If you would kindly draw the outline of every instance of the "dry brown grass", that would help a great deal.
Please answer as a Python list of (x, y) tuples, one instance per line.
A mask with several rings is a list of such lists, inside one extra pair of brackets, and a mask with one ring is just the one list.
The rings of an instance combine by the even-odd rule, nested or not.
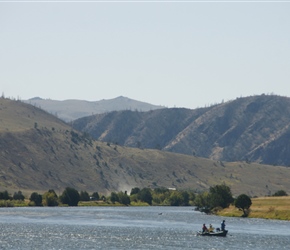
[[(290, 197), (288, 196), (286, 196), (281, 197), (266, 197), (252, 198), (252, 202), (251, 211), (249, 217), (250, 218), (260, 218), (271, 219), (290, 220)], [(242, 212), (233, 206), (230, 206), (230, 207), (219, 212), (218, 214), (224, 216), (234, 217), (238, 217), (242, 216)]]
[(57, 130), (61, 129), (65, 129), (68, 127), (64, 122), (60, 120), (56, 117), (48, 114), (47, 112), (40, 109), (31, 105), (26, 104), (20, 101), (15, 101), (7, 99), (0, 98), (0, 132), (22, 132), (31, 129), (35, 128), (36, 124), (38, 129), (44, 128), (51, 129), (53, 128)]

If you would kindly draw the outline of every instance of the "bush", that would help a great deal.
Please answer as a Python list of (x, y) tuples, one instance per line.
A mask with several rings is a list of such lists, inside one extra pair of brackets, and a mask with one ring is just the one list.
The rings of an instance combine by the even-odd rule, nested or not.
[(14, 207), (14, 203), (12, 201), (8, 200), (1, 200), (0, 203), (0, 207)]
[(272, 195), (275, 196), (287, 196), (289, 195), (285, 192), (287, 191), (282, 190), (280, 190), (276, 192)]
[(30, 201), (34, 203), (35, 206), (42, 206), (42, 196), (36, 192), (33, 192), (30, 197)]
[(77, 206), (79, 201), (80, 201), (80, 195), (76, 189), (69, 187), (67, 187), (63, 192), (61, 196), (60, 197), (61, 202), (70, 206)]
[(50, 189), (48, 192), (44, 193), (43, 198), (43, 204), (47, 206), (58, 206), (58, 197), (57, 195), (53, 189)]

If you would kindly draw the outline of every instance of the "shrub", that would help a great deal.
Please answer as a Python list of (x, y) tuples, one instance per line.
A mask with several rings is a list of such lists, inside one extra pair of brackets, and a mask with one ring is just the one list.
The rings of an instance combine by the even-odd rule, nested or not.
[(42, 196), (36, 192), (33, 192), (30, 197), (30, 201), (34, 203), (35, 206), (42, 206)]
[(287, 191), (282, 190), (280, 190), (276, 192), (272, 195), (275, 196), (287, 196), (289, 195), (285, 192)]
[(48, 192), (44, 193), (43, 198), (43, 204), (47, 206), (58, 206), (58, 197), (57, 195), (53, 189), (50, 189)]
[(61, 202), (70, 206), (77, 206), (79, 201), (80, 201), (80, 195), (76, 189), (69, 187), (67, 187), (63, 192), (61, 196), (60, 197)]

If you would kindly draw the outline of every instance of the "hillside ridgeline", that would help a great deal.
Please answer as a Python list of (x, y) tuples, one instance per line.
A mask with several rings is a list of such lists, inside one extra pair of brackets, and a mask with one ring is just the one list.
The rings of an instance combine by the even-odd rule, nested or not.
[(71, 124), (75, 129), (88, 133), (96, 140), (111, 142), (130, 147), (157, 149), (207, 158), (217, 161), (238, 161), (255, 162), (263, 164), (290, 166), (290, 98), (271, 95), (261, 95), (242, 98), (205, 108), (194, 109), (174, 108), (153, 110), (148, 112), (126, 111), (117, 111), (78, 119)]
[(282, 189), (290, 193), (290, 168), (283, 167), (262, 165), (244, 162), (229, 163), (210, 160), (193, 156), (142, 148), (130, 148), (110, 143), (102, 142), (93, 140), (85, 134), (79, 133), (60, 120), (44, 111), (33, 106), (22, 102), (0, 98), (0, 189), (14, 192), (19, 190), (29, 192), (35, 191), (42, 192), (52, 189), (59, 193), (69, 186), (75, 188), (80, 191), (85, 190), (89, 192), (97, 191), (105, 194), (114, 191), (129, 191), (134, 187), (168, 187), (198, 191), (207, 189), (213, 185), (224, 183), (230, 186), (234, 194), (246, 193), (252, 196), (270, 194)]

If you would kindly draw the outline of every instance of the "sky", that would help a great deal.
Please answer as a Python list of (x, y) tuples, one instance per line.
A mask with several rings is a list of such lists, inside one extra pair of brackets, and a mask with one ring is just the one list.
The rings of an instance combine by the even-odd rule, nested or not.
[(252, 95), (273, 94), (290, 97), (290, 1), (153, 1), (117, 1), (12, 1), (0, 1), (0, 89), (2, 96), (24, 100), (35, 97), (57, 100), (77, 99), (91, 101), (96, 101), (124, 96), (136, 100), (169, 107), (197, 108)]

